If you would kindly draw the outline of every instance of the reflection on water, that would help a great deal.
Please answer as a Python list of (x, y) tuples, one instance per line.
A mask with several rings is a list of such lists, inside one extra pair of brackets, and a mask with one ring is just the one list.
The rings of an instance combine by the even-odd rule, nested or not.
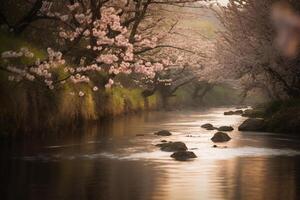
[[(81, 130), (73, 130), (68, 133), (53, 133), (36, 140), (32, 140), (1, 143), (1, 158), (0, 169), (1, 199), (89, 199), (112, 200), (151, 200), (238, 199), (260, 200), (267, 199), (296, 199), (300, 194), (300, 153), (299, 140), (281, 135), (251, 132), (243, 133), (236, 131), (237, 126), (245, 119), (239, 116), (225, 116), (221, 114), (227, 109), (220, 108), (201, 111), (169, 112), (155, 112), (126, 117), (96, 125), (90, 125)], [(168, 152), (162, 152), (154, 146), (161, 141), (162, 137), (154, 136), (153, 132), (162, 129), (172, 130), (173, 136), (162, 138), (171, 141), (182, 141), (197, 154), (198, 158), (188, 162), (178, 162), (173, 160)], [(207, 131), (199, 127), (205, 123), (211, 123), (216, 126), (231, 125), (236, 129), (228, 134), (233, 138), (230, 142), (220, 145), (225, 148), (213, 148), (210, 139), (215, 131)], [(144, 134), (144, 136), (136, 136), (136, 134)]]

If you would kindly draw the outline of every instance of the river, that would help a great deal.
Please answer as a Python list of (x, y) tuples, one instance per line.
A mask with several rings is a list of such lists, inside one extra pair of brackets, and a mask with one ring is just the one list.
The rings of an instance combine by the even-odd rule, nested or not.
[[(1, 156), (0, 171), (1, 199), (66, 200), (89, 199), (106, 200), (215, 200), (222, 199), (271, 200), (282, 199), (287, 200), (300, 198), (300, 140), (296, 138), (282, 134), (251, 132), (237, 132), (237, 127), (246, 118), (236, 115), (224, 116), (223, 112), (233, 108), (213, 108), (204, 110), (159, 112), (153, 112), (123, 117), (100, 124), (91, 125), (79, 130), (73, 130), (42, 135), (39, 139), (30, 139), (19, 141), (1, 142)], [(162, 152), (155, 145), (164, 139), (170, 141), (181, 141), (186, 143), (187, 147), (199, 157), (191, 161), (182, 162), (173, 160), (168, 152)], [(217, 148), (212, 148), (213, 144), (210, 139), (215, 132), (206, 130), (199, 127), (205, 123), (211, 123), (216, 126), (227, 125), (232, 125), (236, 129), (228, 134), (233, 139)], [(154, 132), (163, 129), (170, 130), (174, 135), (166, 137), (154, 136)], [(145, 136), (135, 136), (142, 133)]]

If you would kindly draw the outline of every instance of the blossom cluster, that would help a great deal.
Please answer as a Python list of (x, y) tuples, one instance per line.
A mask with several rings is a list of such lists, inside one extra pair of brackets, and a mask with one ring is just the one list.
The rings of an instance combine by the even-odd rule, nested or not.
[[(52, 71), (59, 66), (65, 64), (65, 60), (62, 58), (62, 54), (61, 52), (57, 52), (53, 50), (49, 47), (47, 50), (48, 55), (46, 59), (42, 61), (38, 58), (36, 59), (34, 64), (30, 66), (25, 66), (27, 67), (10, 64), (6, 67), (7, 71), (11, 73), (8, 78), (11, 81), (16, 81), (18, 82), (25, 79), (26, 80), (33, 81), (37, 79), (44, 82), (50, 89), (54, 89)], [(19, 58), (23, 56), (32, 58), (33, 57), (34, 57), (33, 53), (28, 50), (27, 48), (23, 47), (18, 51), (12, 51), (12, 50), (4, 52), (1, 54), (2, 59), (13, 58)]]
[(149, 78), (151, 79), (155, 77), (156, 72), (162, 71), (164, 69), (164, 65), (160, 63), (157, 62), (153, 63), (149, 62), (145, 62), (142, 60), (141, 60), (135, 63), (135, 72), (138, 73), (145, 74), (147, 78)]
[[(78, 4), (68, 5), (68, 8), (73, 14), (79, 25), (79, 26), (73, 29), (68, 29), (68, 27), (60, 27), (60, 31), (59, 36), (66, 40), (72, 41), (81, 36), (83, 36), (85, 40), (89, 41), (93, 40), (86, 47), (86, 49), (97, 52), (98, 56), (96, 56), (93, 62), (100, 66), (106, 66), (100, 68), (105, 70), (110, 74), (117, 74), (122, 73), (129, 74), (133, 72), (143, 74), (149, 78), (154, 76), (156, 72), (163, 69), (163, 65), (158, 63), (143, 65), (138, 64), (143, 61), (135, 57), (134, 52), (134, 48), (155, 48), (157, 41), (157, 37), (145, 38), (138, 34), (134, 36), (135, 44), (129, 42), (129, 34), (126, 27), (121, 26), (121, 19), (119, 14), (121, 11), (111, 7), (107, 7), (103, 6), (101, 9), (101, 17), (98, 19), (91, 20), (91, 11), (82, 12)], [(85, 67), (81, 67), (77, 72), (86, 71)], [(114, 37), (110, 36), (114, 34)]]
[[(69, 52), (68, 58), (71, 58), (71, 64), (67, 66), (62, 53), (49, 48), (47, 50), (48, 55), (44, 60), (36, 59), (33, 65), (27, 66), (8, 65), (7, 70), (13, 74), (8, 79), (14, 81), (19, 81), (24, 79), (32, 81), (37, 79), (43, 82), (52, 90), (56, 83), (61, 81), (53, 73), (54, 69), (62, 66), (67, 77), (62, 80), (70, 80), (71, 83), (90, 83), (91, 75), (100, 71), (110, 77), (121, 73), (126, 74), (136, 73), (141, 74), (148, 79), (154, 78), (156, 73), (161, 71), (171, 63), (165, 59), (160, 61), (151, 59), (151, 61), (136, 54), (135, 52), (150, 48), (156, 48), (159, 37), (136, 33), (133, 41), (127, 28), (122, 25), (122, 14), (125, 11), (112, 6), (113, 0), (109, 3), (104, 3), (100, 9), (99, 16), (95, 16), (94, 10), (90, 6), (84, 7), (80, 3), (69, 4), (59, 12), (53, 11), (53, 3), (49, 1), (43, 1), (43, 5), (39, 12), (39, 15), (55, 19), (59, 21), (58, 30), (58, 41), (64, 41), (59, 44), (72, 44), (69, 46), (75, 46), (81, 49), (85, 54), (78, 58), (77, 54), (73, 55)], [(34, 58), (34, 54), (24, 47), (17, 51), (7, 51), (0, 54), (3, 59), (9, 59), (23, 57)], [(111, 78), (105, 83), (105, 88), (111, 88), (115, 81)], [(98, 86), (92, 86), (92, 91), (98, 91)], [(80, 91), (78, 96), (84, 96), (84, 92)], [(75, 55), (77, 59), (72, 59)], [(126, 0), (122, 2), (126, 4)]]
[(15, 58), (24, 57), (22, 56), (30, 58), (34, 57), (34, 55), (31, 51), (30, 52), (28, 48), (24, 47), (21, 47), (19, 51), (15, 51), (9, 50), (11, 51), (6, 51), (2, 52), (1, 57), (1, 58), (5, 59), (5, 58), (9, 59), (7, 58)]
[(138, 38), (138, 40), (136, 37), (136, 39), (138, 42), (137, 41), (136, 45), (141, 47), (152, 48), (156, 47), (158, 38), (156, 37), (151, 37), (153, 38), (148, 38), (142, 39)]
[(89, 77), (88, 77), (84, 75), (76, 74), (74, 77), (73, 74), (70, 78), (73, 83), (80, 83), (84, 82), (88, 83), (90, 81)]

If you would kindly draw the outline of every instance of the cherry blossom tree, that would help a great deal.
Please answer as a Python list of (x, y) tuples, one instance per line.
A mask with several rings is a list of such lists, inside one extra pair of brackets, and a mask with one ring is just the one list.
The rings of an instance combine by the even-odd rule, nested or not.
[[(167, 68), (170, 63), (167, 57), (155, 55), (152, 57), (150, 51), (163, 48), (174, 49), (181, 51), (188, 51), (182, 48), (171, 45), (159, 45), (162, 39), (166, 37), (166, 33), (152, 30), (155, 25), (151, 20), (155, 20), (155, 11), (160, 5), (183, 5), (183, 3), (191, 3), (197, 1), (155, 1), (151, 0), (125, 1), (110, 0), (100, 1), (92, 0), (70, 1), (45, 1), (37, 0), (32, 2), (32, 6), (28, 13), (13, 25), (9, 23), (9, 21), (1, 12), (1, 23), (6, 25), (13, 34), (18, 35), (28, 28), (30, 24), (40, 20), (47, 20), (53, 22), (57, 30), (56, 44), (47, 48), (47, 56), (43, 59), (35, 57), (31, 51), (25, 48), (17, 50), (10, 50), (3, 52), (1, 56), (5, 64), (1, 69), (10, 73), (9, 80), (14, 81), (34, 81), (38, 83), (45, 83), (49, 89), (55, 89), (56, 85), (67, 81), (75, 84), (82, 83), (86, 83), (90, 84), (93, 90), (97, 91), (99, 87), (109, 88), (115, 83), (114, 78), (119, 74), (137, 74), (145, 79), (150, 80), (155, 78), (157, 73)], [(19, 64), (14, 60), (30, 56), (34, 62), (27, 66)], [(105, 77), (103, 83), (99, 85), (96, 76), (97, 74)], [(56, 74), (62, 67), (64, 72), (63, 77)], [(79, 90), (80, 96), (84, 96), (83, 92)]]
[(141, 87), (145, 88), (143, 95), (146, 97), (152, 95), (156, 92), (160, 92), (164, 100), (165, 99), (175, 96), (174, 93), (180, 88), (188, 84), (196, 85), (199, 83), (217, 81), (217, 74), (214, 72), (217, 66), (214, 57), (214, 44), (213, 39), (200, 33), (199, 27), (185, 27), (180, 24), (184, 24), (184, 20), (194, 18), (195, 21), (201, 21), (201, 17), (199, 13), (203, 12), (208, 9), (204, 7), (198, 8), (192, 8), (195, 9), (186, 11), (183, 9), (179, 9), (175, 11), (177, 15), (174, 15), (173, 10), (168, 7), (161, 8), (164, 17), (165, 15), (168, 20), (170, 20), (166, 28), (164, 37), (160, 38), (160, 46), (169, 47), (172, 48), (162, 48), (158, 51), (156, 48), (149, 50), (154, 53), (157, 58), (163, 58), (163, 61), (169, 63), (163, 70), (157, 73), (154, 79), (144, 79), (140, 81)]

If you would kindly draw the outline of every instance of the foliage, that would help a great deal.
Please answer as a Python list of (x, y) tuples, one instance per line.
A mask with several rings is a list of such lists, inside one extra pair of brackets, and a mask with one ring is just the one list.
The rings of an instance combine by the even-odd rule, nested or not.
[[(295, 13), (294, 9), (299, 7), (299, 1), (289, 1), (291, 6), (288, 8), (277, 9), (276, 17), (271, 18), (277, 1), (273, 0), (234, 0), (229, 3), (227, 7), (219, 7), (216, 12), (224, 28), (219, 35), (217, 43), (217, 58), (220, 66), (219, 67), (224, 76), (238, 80), (243, 87), (246, 96), (249, 91), (256, 88), (260, 88), (268, 95), (270, 99), (280, 99), (290, 97), (296, 97), (300, 95), (300, 88), (299, 69), (298, 65), (299, 61), (299, 56), (289, 57), (282, 53), (284, 49), (275, 44), (276, 38), (280, 36), (283, 28), (284, 36), (290, 36), (288, 40), (286, 37), (283, 43), (290, 44), (291, 40), (295, 42), (299, 40), (293, 35), (293, 30), (300, 28), (292, 24), (295, 24), (284, 18), (295, 19), (294, 14), (293, 17), (285, 16), (282, 12)], [(277, 25), (282, 26), (279, 29)]]
[[(1, 23), (13, 34), (18, 36), (23, 33), (29, 34), (36, 30), (30, 26), (34, 24), (40, 28), (42, 24), (36, 23), (45, 20), (49, 21), (49, 25), (48, 29), (54, 29), (54, 34), (49, 34), (52, 39), (52, 45), (47, 47), (47, 54), (44, 59), (40, 59), (27, 47), (23, 47), (19, 49), (8, 49), (1, 54), (3, 62), (1, 69), (10, 72), (9, 80), (14, 81), (31, 81), (35, 83), (45, 83), (49, 89), (54, 89), (61, 82), (70, 82), (74, 84), (83, 83), (91, 83), (91, 88), (95, 91), (103, 87), (109, 88), (116, 82), (112, 79), (121, 74), (141, 74), (138, 78), (149, 79), (153, 79), (156, 73), (171, 65), (175, 65), (165, 56), (162, 57), (156, 54), (152, 55), (147, 52), (161, 48), (173, 48), (183, 50), (183, 48), (175, 47), (170, 44), (166, 45), (160, 45), (168, 33), (165, 29), (153, 29), (157, 26), (151, 20), (157, 19), (156, 14), (150, 9), (159, 10), (159, 6), (151, 0), (127, 1), (119, 1), (111, 0), (102, 2), (94, 0), (74, 1), (48, 1), (38, 0), (30, 3), (32, 7), (25, 13), (23, 18), (10, 20), (9, 16), (1, 13)], [(57, 68), (62, 68), (65, 73), (64, 77), (60, 79), (54, 74)], [(180, 4), (182, 1), (166, 1), (160, 3), (167, 4)], [(24, 58), (32, 60), (32, 63), (21, 63), (17, 61)], [(16, 6), (24, 12), (27, 6)], [(84, 96), (83, 91), (79, 91), (78, 96)], [(97, 84), (101, 78), (101, 85)], [(9, 7), (11, 4), (3, 4)], [(98, 78), (97, 74), (102, 74)], [(148, 18), (144, 17), (149, 14)], [(192, 0), (189, 2), (196, 2)]]
[(298, 99), (291, 99), (293, 100), (283, 101), (278, 101), (272, 102), (266, 105), (265, 108), (265, 114), (267, 129), (269, 131), (282, 133), (297, 134), (299, 133), (300, 123), (300, 100)]

